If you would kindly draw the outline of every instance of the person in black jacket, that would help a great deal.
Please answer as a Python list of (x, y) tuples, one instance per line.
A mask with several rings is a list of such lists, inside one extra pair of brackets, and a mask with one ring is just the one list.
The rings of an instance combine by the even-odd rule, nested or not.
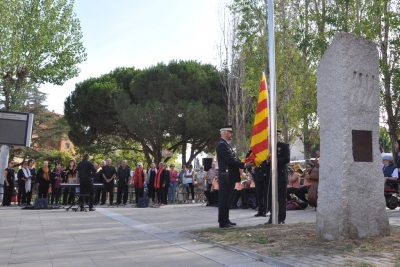
[(56, 166), (51, 174), (51, 182), (52, 190), (51, 201), (51, 205), (54, 205), (54, 199), (55, 201), (55, 205), (57, 206), (59, 202), (61, 191), (60, 183), (64, 182), (65, 178), (65, 173), (62, 168), (61, 163), (57, 162)]
[[(82, 161), (77, 165), (77, 169), (79, 177), (80, 183), (80, 192), (84, 192), (88, 191), (89, 193), (89, 211), (96, 211), (93, 207), (93, 203), (94, 189), (93, 183), (91, 179), (97, 171), (89, 160), (89, 155), (85, 154), (83, 157)], [(80, 200), (83, 201), (83, 199)]]
[[(28, 160), (28, 167), (30, 171), (31, 175), (31, 190), (30, 194), (26, 194), (27, 202), (27, 206), (31, 205), (32, 189), (33, 191), (34, 184), (36, 181), (36, 169), (34, 168), (35, 162), (33, 159), (29, 159), (31, 160)], [(25, 196), (22, 197), (25, 198)]]
[(14, 161), (12, 160), (10, 160), (8, 164), (8, 166), (4, 171), (4, 192), (2, 206), (10, 206), (11, 204), (12, 195), (14, 187), (15, 173), (14, 168), (13, 170), (14, 165)]
[(106, 193), (109, 192), (109, 204), (110, 206), (114, 206), (113, 202), (114, 192), (114, 177), (115, 179), (117, 173), (115, 167), (111, 165), (111, 159), (107, 159), (106, 164), (106, 166), (102, 167), (102, 174), (104, 181), (104, 185), (101, 200), (101, 205), (104, 205), (106, 201)]
[(22, 196), (24, 191), (25, 191), (25, 181), (23, 172), (22, 172), (24, 167), (25, 168), (27, 167), (27, 163), (25, 162), (22, 163), (22, 168), (18, 170), (17, 175), (17, 182), (18, 186), (17, 197), (18, 203), (17, 205), (21, 207), (23, 203), (24, 204), (26, 203), (22, 202), (23, 198)]
[(229, 208), (231, 201), (235, 184), (237, 182), (241, 182), (239, 169), (243, 169), (248, 168), (254, 166), (254, 162), (252, 161), (245, 163), (241, 162), (236, 156), (230, 144), (233, 134), (232, 126), (230, 125), (220, 128), (221, 138), (218, 143), (216, 149), (219, 171), (219, 176), (218, 181), (219, 185), (218, 202), (218, 220), (220, 228), (229, 228), (237, 225), (229, 220)]
[[(97, 169), (97, 171), (95, 175), (94, 176), (94, 183), (103, 183), (104, 185), (104, 180), (102, 176), (102, 166), (103, 168), (106, 164), (105, 160), (102, 160), (101, 162), (101, 166), (100, 168), (96, 162), (94, 165), (95, 169)], [(96, 205), (100, 203), (102, 188), (95, 188), (94, 205)]]
[(163, 199), (164, 201), (165, 189), (167, 178), (167, 173), (168, 171), (164, 169), (164, 163), (160, 162), (159, 164), (159, 168), (156, 175), (154, 183), (154, 187), (156, 188), (157, 194), (157, 199), (158, 205), (163, 206), (164, 204)]
[(44, 161), (43, 164), (43, 166), (38, 170), (37, 175), (37, 181), (39, 184), (39, 191), (38, 198), (47, 198), (50, 182), (50, 176), (51, 174), (50, 169), (48, 165), (48, 161)]
[(162, 163), (164, 164), (165, 178), (165, 185), (164, 190), (163, 201), (162, 201), (164, 205), (167, 205), (167, 201), (169, 188), (170, 184), (170, 171), (168, 170), (168, 166), (166, 162)]
[(122, 193), (123, 195), (123, 205), (127, 205), (128, 193), (129, 182), (131, 179), (131, 170), (129, 166), (127, 165), (127, 161), (125, 158), (122, 162), (121, 166), (118, 168), (117, 173), (117, 205), (121, 205)]
[[(288, 175), (287, 172), (287, 165), (290, 161), (290, 149), (288, 144), (281, 142), (281, 132), (277, 130), (277, 141), (278, 139), (277, 148), (277, 164), (278, 196), (278, 224), (285, 224), (286, 214), (286, 203)], [(266, 181), (268, 189), (268, 201), (267, 210), (271, 211), (272, 203), (272, 194), (271, 173), (270, 154), (269, 157), (266, 170)], [(272, 220), (271, 215), (266, 224), (271, 224)]]
[[(143, 163), (139, 162), (137, 163), (137, 167), (134, 173), (133, 178), (134, 176), (133, 185), (135, 189), (135, 202), (138, 206), (139, 204), (139, 199), (143, 197), (144, 197), (144, 189), (147, 176), (146, 172), (143, 167)], [(153, 182), (154, 184), (154, 180), (153, 178)]]
[(400, 139), (398, 139), (394, 144), (396, 154), (395, 152), (394, 164), (398, 167), (396, 168), (400, 168)]

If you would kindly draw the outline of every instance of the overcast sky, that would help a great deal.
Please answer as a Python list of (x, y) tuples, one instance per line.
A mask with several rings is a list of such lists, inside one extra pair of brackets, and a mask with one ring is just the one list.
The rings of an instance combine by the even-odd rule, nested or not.
[(75, 0), (74, 10), (81, 23), (83, 35), (83, 41), (87, 54), (87, 60), (79, 65), (81, 71), (79, 76), (66, 82), (63, 86), (58, 86), (47, 84), (41, 86), (41, 90), (48, 94), (47, 101), (48, 109), (63, 114), (64, 100), (75, 89), (75, 84), (92, 77), (96, 77), (109, 72), (117, 67), (125, 67), (146, 68), (161, 62), (167, 63), (171, 60), (197, 60), (203, 63), (209, 63), (216, 65), (217, 52), (216, 47), (221, 35), (219, 17), (224, 0), (120, 0), (116, 1), (106, 0)]

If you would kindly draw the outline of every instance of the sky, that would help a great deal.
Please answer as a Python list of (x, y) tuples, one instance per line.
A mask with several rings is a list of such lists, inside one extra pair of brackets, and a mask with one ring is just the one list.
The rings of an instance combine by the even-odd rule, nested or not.
[(172, 60), (196, 60), (203, 63), (210, 63), (217, 66), (217, 46), (222, 35), (220, 27), (221, 14), (225, 1), (223, 0), (91, 0), (75, 0), (74, 10), (78, 19), (80, 20), (83, 37), (82, 41), (87, 53), (87, 60), (78, 66), (81, 70), (79, 76), (65, 82), (62, 86), (47, 84), (41, 85), (41, 91), (47, 94), (47, 105), (49, 110), (63, 115), (65, 100), (75, 88), (75, 84), (93, 77), (98, 77), (109, 72), (118, 67), (133, 67), (141, 69), (153, 66), (160, 62), (167, 63)]

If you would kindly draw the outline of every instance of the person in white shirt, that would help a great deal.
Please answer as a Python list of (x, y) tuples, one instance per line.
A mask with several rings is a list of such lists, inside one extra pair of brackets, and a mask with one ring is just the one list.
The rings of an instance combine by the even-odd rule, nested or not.
[(210, 170), (209, 168), (208, 174), (209, 180), (208, 178), (207, 185), (207, 190), (211, 190), (211, 185), (212, 187), (213, 180), (215, 176), (216, 170), (216, 163), (214, 162), (212, 162), (212, 166)]
[(186, 185), (187, 183), (189, 187), (187, 189), (187, 199), (189, 199), (189, 190), (190, 190), (192, 198), (192, 203), (194, 203), (195, 202), (194, 197), (194, 189), (193, 180), (195, 172), (194, 173), (193, 167), (190, 163), (188, 166), (187, 164), (187, 169), (185, 175), (186, 181)]

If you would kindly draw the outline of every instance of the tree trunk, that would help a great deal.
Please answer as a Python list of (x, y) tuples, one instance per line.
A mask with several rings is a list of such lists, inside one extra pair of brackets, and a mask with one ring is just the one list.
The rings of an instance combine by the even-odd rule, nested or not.
[[(186, 142), (183, 142), (182, 147), (182, 166), (187, 164), (186, 160), (186, 156), (187, 144)], [(185, 140), (185, 138), (182, 139)]]

